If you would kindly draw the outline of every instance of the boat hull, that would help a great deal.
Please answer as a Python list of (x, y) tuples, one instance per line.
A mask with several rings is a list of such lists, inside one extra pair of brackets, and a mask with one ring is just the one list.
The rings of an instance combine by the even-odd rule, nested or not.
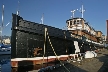
[(11, 48), (3, 48), (1, 49), (0, 50), (0, 55), (11, 55)]
[[(17, 14), (13, 14), (12, 30), (11, 43), (12, 47), (11, 45), (11, 58), (12, 66), (18, 66), (23, 65), (24, 60), (26, 65), (28, 60), (31, 64), (31, 60), (33, 65), (35, 64), (39, 64), (40, 63), (41, 65), (43, 58), (43, 54), (45, 58), (44, 61), (46, 62), (44, 63), (49, 62), (56, 60), (58, 58), (55, 58), (56, 54), (59, 58), (60, 55), (60, 60), (67, 60), (68, 58), (68, 56), (66, 57), (63, 55), (67, 55), (78, 53), (74, 50), (78, 49), (76, 50), (82, 53), (86, 52), (87, 50), (91, 50), (93, 46), (93, 44), (91, 48), (90, 47), (89, 42), (81, 41), (83, 40), (79, 41), (79, 42), (78, 41), (79, 39), (71, 36), (72, 33), (66, 30), (64, 30), (57, 28), (45, 25), (32, 22), (25, 20), (24, 21), (22, 17), (15, 15)], [(76, 44), (78, 45), (75, 47), (78, 47), (79, 44), (79, 48), (76, 48), (75, 48), (74, 42), (75, 41), (77, 41), (78, 43), (75, 43)], [(47, 31), (44, 30), (47, 28)], [(17, 22), (17, 26), (16, 24)], [(47, 58), (48, 56), (48, 60)], [(52, 56), (54, 57), (51, 57)], [(19, 63), (20, 62), (22, 63)]]

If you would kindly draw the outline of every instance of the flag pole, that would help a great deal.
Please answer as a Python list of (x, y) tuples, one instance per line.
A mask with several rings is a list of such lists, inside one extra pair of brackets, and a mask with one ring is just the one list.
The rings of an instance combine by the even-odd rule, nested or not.
[(2, 20), (1, 31), (1, 44), (2, 42), (2, 31), (4, 20), (4, 6), (3, 4), (2, 11)]

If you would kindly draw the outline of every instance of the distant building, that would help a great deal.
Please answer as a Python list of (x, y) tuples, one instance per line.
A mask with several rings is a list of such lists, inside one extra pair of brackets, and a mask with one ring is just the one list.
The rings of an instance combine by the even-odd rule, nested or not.
[(3, 43), (6, 44), (10, 44), (10, 39), (8, 37), (7, 39), (3, 39)]

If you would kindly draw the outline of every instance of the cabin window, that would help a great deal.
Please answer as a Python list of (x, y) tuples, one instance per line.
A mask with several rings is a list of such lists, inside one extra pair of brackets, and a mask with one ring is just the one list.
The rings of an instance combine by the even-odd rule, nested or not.
[(77, 20), (77, 24), (81, 24), (82, 21), (81, 20)]
[(76, 24), (76, 21), (74, 21), (74, 24)]
[(70, 27), (72, 25), (72, 21), (70, 21)]
[(80, 22), (80, 20), (77, 20), (77, 22)]
[(77, 24), (79, 24), (79, 20), (77, 20)]
[(68, 21), (68, 25), (69, 27), (69, 23)]

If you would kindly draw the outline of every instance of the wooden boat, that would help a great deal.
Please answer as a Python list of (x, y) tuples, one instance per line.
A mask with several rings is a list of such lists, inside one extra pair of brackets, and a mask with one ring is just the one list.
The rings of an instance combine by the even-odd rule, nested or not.
[(19, 15), (13, 14), (12, 15), (13, 19), (12, 26), (12, 34), (11, 46), (12, 44), (11, 53), (11, 65), (12, 67), (16, 67), (26, 65), (33, 65), (47, 63), (52, 62), (58, 60), (66, 60), (73, 57), (73, 53), (75, 58), (76, 55), (77, 57), (77, 53), (84, 53), (87, 51), (95, 51), (95, 50), (103, 48), (104, 47), (101, 37), (102, 39), (102, 33), (101, 31), (97, 31), (95, 30), (91, 27), (89, 25), (84, 19), (85, 18), (72, 18), (66, 21), (68, 30), (64, 30), (50, 26), (44, 25), (46, 24), (41, 24), (25, 20), (21, 17)]

